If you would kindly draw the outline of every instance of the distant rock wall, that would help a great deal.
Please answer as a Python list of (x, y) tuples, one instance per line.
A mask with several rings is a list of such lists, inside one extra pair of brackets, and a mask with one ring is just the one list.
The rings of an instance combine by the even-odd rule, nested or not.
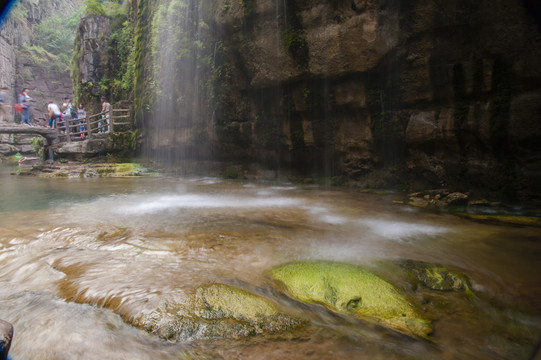
[(332, 176), (342, 175), (366, 185), (391, 186), (405, 183), (411, 187), (454, 186), (465, 191), (474, 188), (500, 192), (512, 197), (520, 193), (541, 193), (541, 161), (539, 157), (541, 132), (541, 68), (537, 65), (541, 55), (541, 25), (538, 17), (521, 3), (498, 0), (487, 3), (460, 0), (448, 1), (376, 1), (366, 0), (334, 1), (243, 1), (219, 0), (214, 2), (212, 20), (222, 43), (217, 56), (222, 64), (228, 64), (233, 79), (222, 107), (216, 112), (217, 136), (224, 158), (234, 142), (246, 148), (246, 154), (261, 154), (266, 147), (277, 160), (267, 162)]
[[(0, 86), (6, 86), (10, 89), (9, 92), (12, 103), (16, 102), (16, 84), (17, 62), (17, 57), (18, 49), (24, 44), (28, 44), (30, 35), (29, 30), (22, 24), (20, 22), (8, 17), (2, 25), (0, 32)], [(14, 115), (12, 111), (11, 118)]]
[(78, 70), (74, 77), (79, 89), (79, 98), (92, 113), (96, 113), (100, 110), (97, 106), (99, 103), (99, 97), (106, 94), (100, 86), (100, 81), (104, 78), (107, 73), (109, 64), (108, 42), (111, 32), (110, 19), (100, 16), (88, 16), (81, 19), (75, 39), (75, 60)]
[(73, 85), (69, 71), (66, 69), (62, 71), (52, 70), (45, 64), (37, 67), (32, 58), (39, 55), (35, 54), (31, 57), (20, 54), (17, 63), (17, 79), (16, 88), (20, 91), (24, 88), (28, 88), (30, 96), (33, 100), (31, 104), (31, 123), (39, 125), (45, 126), (48, 116), (47, 106), (49, 101), (54, 101), (62, 110), (62, 105), (63, 101), (66, 96), (73, 100)]
[[(32, 100), (30, 120), (34, 124), (45, 124), (48, 100), (52, 100), (61, 105), (65, 96), (73, 97), (73, 86), (70, 75), (69, 69), (55, 69), (50, 67), (50, 59), (44, 58), (44, 55), (29, 51), (21, 51), (25, 45), (31, 45), (33, 37), (32, 29), (34, 25), (54, 12), (70, 13), (81, 7), (78, 0), (51, 1), (47, 0), (27, 0), (18, 5), (26, 7), (27, 19), (17, 19), (12, 16), (8, 17), (0, 30), (0, 85), (10, 87), (11, 102), (16, 104), (18, 94), (25, 88), (29, 88)], [(19, 114), (12, 114), (15, 121)]]

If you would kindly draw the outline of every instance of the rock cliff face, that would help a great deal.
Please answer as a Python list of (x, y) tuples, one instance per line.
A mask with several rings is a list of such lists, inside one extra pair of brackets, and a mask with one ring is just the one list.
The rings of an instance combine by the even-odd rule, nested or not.
[[(80, 86), (79, 98), (82, 103), (87, 104), (87, 109), (94, 113), (99, 112), (96, 99), (105, 94), (99, 84), (101, 80), (106, 76), (109, 56), (108, 53), (108, 39), (111, 33), (110, 20), (102, 16), (88, 16), (81, 19), (75, 39), (75, 60), (77, 64), (77, 71), (74, 77), (74, 82)], [(94, 108), (91, 107), (94, 103)]]
[[(17, 94), (21, 92), (23, 88), (29, 88), (31, 97), (35, 100), (31, 104), (31, 119), (33, 123), (45, 122), (48, 100), (54, 100), (59, 104), (66, 95), (72, 97), (73, 87), (68, 69), (52, 68), (50, 55), (38, 52), (31, 48), (24, 48), (34, 44), (33, 26), (53, 14), (62, 14), (66, 16), (75, 11), (81, 6), (79, 0), (52, 1), (48, 0), (25, 0), (16, 5), (22, 9), (17, 16), (14, 9), (0, 29), (0, 85), (10, 87), (10, 103), (17, 103)], [(12, 119), (15, 119), (16, 114), (12, 114)]]
[[(541, 32), (533, 13), (520, 2), (494, 1), (489, 4), (467, 1), (336, 1), (215, 1), (212, 19), (225, 46), (223, 62), (231, 64), (234, 75), (228, 104), (236, 108), (221, 108), (217, 115), (218, 135), (239, 132), (254, 142), (274, 134), (257, 120), (274, 121), (277, 131), (272, 142), (275, 151), (288, 165), (324, 171), (329, 175), (344, 175), (361, 181), (378, 169), (385, 169), (381, 185), (394, 185), (407, 176), (410, 184), (424, 186), (484, 187), (512, 193), (527, 189), (538, 191), (540, 165), (536, 141), (541, 135), (538, 123), (541, 112), (540, 68), (535, 65), (541, 54)], [(240, 115), (232, 120), (231, 113)]]
[(9, 88), (10, 97), (12, 102), (16, 101), (16, 93), (15, 89), (16, 81), (16, 61), (18, 49), (21, 45), (29, 42), (30, 32), (21, 23), (12, 18), (7, 18), (0, 29), (0, 86), (5, 86)]
[[(178, 111), (169, 112), (166, 121), (153, 119), (142, 124), (147, 133), (155, 134), (158, 126), (163, 135), (148, 137), (146, 146), (176, 161), (182, 157), (211, 158), (226, 161), (256, 162), (273, 169), (301, 171), (305, 174), (349, 179), (367, 186), (394, 186), (404, 184), (412, 188), (451, 187), (463, 191), (478, 189), (497, 192), (510, 196), (540, 194), (541, 166), (540, 158), (541, 72), (537, 62), (541, 55), (540, 15), (525, 5), (530, 3), (496, 0), (489, 3), (461, 0), (442, 1), (426, 0), (403, 1), (343, 0), (330, 2), (321, 0), (224, 0), (196, 2), (185, 0), (164, 1), (160, 4), (178, 3), (179, 12), (190, 8), (208, 27), (198, 25), (192, 32), (198, 51), (191, 50), (194, 57), (206, 58), (207, 70), (182, 81), (192, 86), (170, 86), (174, 101), (199, 109), (177, 116)], [(139, 16), (139, 30), (156, 31), (157, 21)], [(138, 57), (140, 68), (164, 65), (153, 63), (150, 56)], [(139, 0), (140, 15), (152, 4)], [(152, 41), (147, 38), (150, 52)]]

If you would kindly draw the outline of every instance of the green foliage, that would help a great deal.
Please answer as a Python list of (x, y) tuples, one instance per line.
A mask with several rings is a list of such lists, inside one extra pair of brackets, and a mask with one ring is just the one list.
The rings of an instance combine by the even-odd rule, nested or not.
[(51, 65), (60, 71), (68, 71), (73, 51), (74, 37), (78, 24), (84, 10), (80, 9), (67, 17), (59, 13), (54, 13), (44, 19), (34, 27), (34, 36), (33, 43), (36, 48), (41, 47), (48, 53), (54, 55), (50, 60), (55, 63)]
[(108, 1), (98, 0), (86, 0), (85, 13), (86, 15), (95, 16), (102, 16), (107, 17), (111, 19), (121, 16), (126, 16), (128, 3), (121, 0), (112, 0)]
[(74, 93), (77, 100), (89, 104), (93, 103), (97, 104), (100, 95), (104, 95), (113, 101), (117, 99), (131, 99), (133, 94), (134, 54), (134, 29), (135, 25), (128, 20), (127, 16), (129, 3), (119, 0), (105, 1), (103, 2), (88, 0), (86, 4), (85, 10), (87, 14), (103, 16), (110, 19), (111, 33), (108, 37), (107, 46), (108, 62), (105, 73), (98, 83), (100, 90), (100, 94), (96, 95), (89, 83), (82, 85), (79, 76), (79, 65), (82, 61), (83, 51), (81, 47), (81, 40), (76, 40), (74, 55), (72, 59), (72, 67), (71, 71), (74, 85)]
[(242, 0), (242, 2), (243, 16), (247, 17), (253, 14), (254, 10), (254, 0)]
[(19, 1), (17, 5), (13, 7), (13, 8), (10, 13), (11, 18), (15, 20), (17, 22), (22, 24), (26, 24), (26, 23), (28, 16), (27, 0), (21, 0), (23, 1)]
[(43, 137), (39, 136), (35, 137), (34, 137), (30, 140), (31, 146), (32, 144), (33, 151), (38, 157), (43, 158), (44, 152), (44, 141)]
[(308, 45), (304, 37), (303, 33), (292, 31), (286, 32), (282, 34), (284, 45), (287, 50), (299, 66), (307, 66), (309, 60), (308, 55)]
[(330, 178), (331, 185), (336, 186), (342, 186), (346, 184), (348, 179), (346, 178), (348, 177), (341, 175), (337, 175), (339, 176), (334, 176)]
[(100, 0), (86, 0), (86, 5), (85, 12), (87, 15), (98, 16), (105, 16), (105, 10), (102, 5)]
[(123, 0), (119, 0), (117, 1), (105, 1), (101, 3), (103, 10), (104, 8), (105, 16), (106, 16), (112, 19), (126, 17), (127, 13), (127, 2), (121, 1)]
[(136, 126), (142, 120), (146, 105), (148, 104), (148, 96), (145, 91), (146, 90), (145, 71), (145, 51), (148, 39), (148, 29), (150, 22), (150, 11), (148, 3), (142, 0), (137, 0), (137, 19), (134, 31), (135, 36), (133, 54), (134, 59), (133, 72), (133, 78), (135, 121)]
[(133, 150), (135, 150), (137, 145), (137, 139), (139, 134), (137, 129), (133, 131), (128, 132), (129, 136), (128, 143), (129, 141), (129, 147)]
[(309, 47), (305, 38), (305, 34), (295, 1), (285, 1), (282, 10), (284, 14), (280, 16), (284, 21), (283, 25), (282, 38), (283, 43), (287, 51), (297, 64), (298, 66), (303, 68), (308, 66), (309, 60)]
[(74, 87), (73, 91), (74, 95), (74, 103), (79, 103), (81, 95), (81, 85), (79, 69), (79, 62), (81, 58), (82, 60), (83, 54), (83, 50), (80, 41), (75, 41), (74, 50), (72, 55), (71, 64), (71, 72), (72, 82)]
[(21, 52), (20, 56), (24, 56), (34, 65), (41, 65), (42, 63), (51, 61), (54, 56), (47, 51), (43, 47), (34, 45), (32, 46), (24, 45)]
[(226, 12), (230, 9), (231, 5), (229, 0), (226, 0), (224, 3), (224, 4), (221, 10), (223, 14), (224, 13)]

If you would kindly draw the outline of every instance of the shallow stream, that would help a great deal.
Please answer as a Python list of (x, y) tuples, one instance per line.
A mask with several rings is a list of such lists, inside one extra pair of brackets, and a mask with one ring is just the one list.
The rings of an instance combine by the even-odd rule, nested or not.
[[(9, 175), (9, 168), (0, 169), (0, 318), (12, 323), (16, 331), (10, 354), (13, 360), (48, 359), (463, 359), (530, 359), (541, 334), (541, 228), (478, 223), (446, 213), (432, 213), (398, 203), (402, 194), (375, 195), (352, 190), (269, 183), (234, 182), (208, 178), (144, 178), (47, 179)], [(269, 268), (297, 260), (331, 260), (352, 263), (371, 269), (404, 290), (434, 323), (431, 341), (414, 339), (361, 321), (333, 313), (320, 306), (305, 306), (277, 294), (265, 273)], [(182, 301), (199, 286), (218, 282), (231, 284), (267, 297), (281, 308), (311, 321), (304, 329), (279, 335), (229, 339), (195, 339), (174, 344), (126, 324), (125, 320), (136, 318), (169, 300)], [(469, 276), (476, 299), (467, 299), (463, 294), (416, 288), (385, 265), (403, 258), (444, 264)]]

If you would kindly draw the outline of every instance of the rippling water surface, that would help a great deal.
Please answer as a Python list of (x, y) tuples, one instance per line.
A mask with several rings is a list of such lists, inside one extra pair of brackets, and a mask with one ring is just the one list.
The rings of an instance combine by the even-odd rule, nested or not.
[[(541, 246), (539, 228), (490, 225), (472, 222), (449, 214), (433, 214), (394, 202), (400, 194), (382, 195), (363, 194), (352, 190), (333, 190), (284, 184), (259, 184), (208, 179), (149, 178), (49, 179), (10, 176), (6, 168), (0, 170), (0, 317), (15, 324), (15, 337), (11, 352), (13, 359), (238, 359), (496, 359), (528, 359), (541, 333), (541, 286), (539, 282)], [(434, 321), (433, 342), (414, 340), (346, 317), (333, 314), (318, 306), (305, 308), (271, 292), (265, 270), (295, 260), (337, 260), (365, 266), (392, 280), (395, 284), (409, 293)], [(132, 327), (125, 322), (150, 312), (165, 301), (185, 299), (197, 286), (221, 282), (257, 290), (280, 306), (311, 320), (310, 325), (298, 332), (282, 336), (229, 339), (194, 340), (181, 343), (170, 343)], [(411, 259), (442, 263), (467, 274), (479, 299), (464, 302), (455, 294), (444, 295), (413, 291), (410, 284), (388, 272), (383, 260)]]

